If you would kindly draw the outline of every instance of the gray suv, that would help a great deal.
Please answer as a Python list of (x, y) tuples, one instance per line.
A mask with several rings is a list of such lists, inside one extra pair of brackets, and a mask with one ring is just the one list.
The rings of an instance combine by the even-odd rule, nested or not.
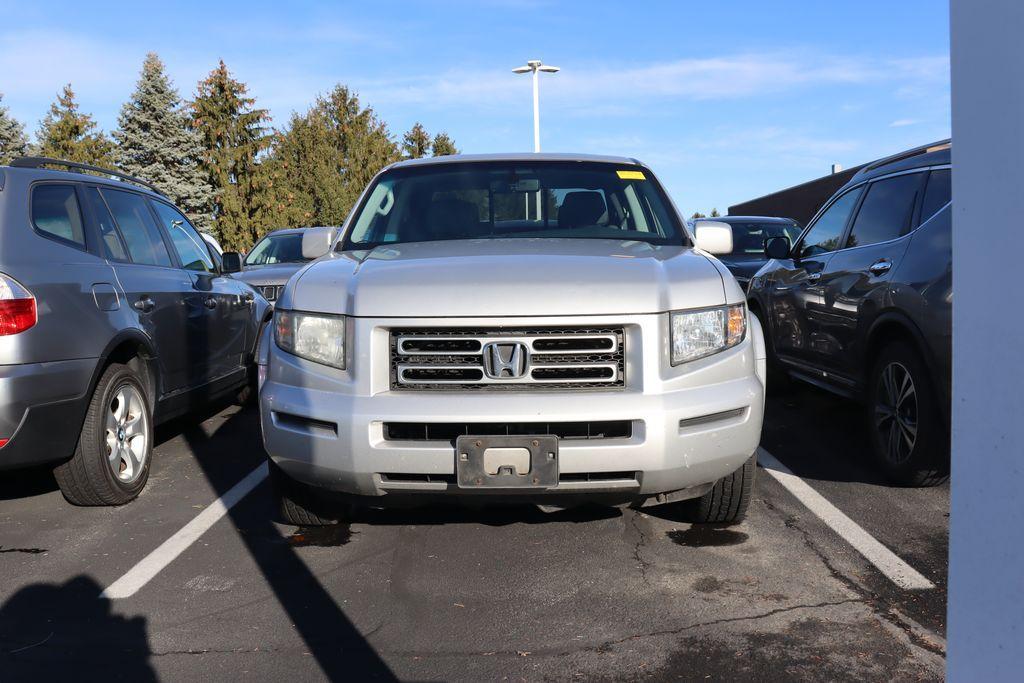
[[(223, 395), (246, 390), (253, 380), (252, 360), (260, 326), (270, 314), (267, 302), (246, 284), (222, 275), (205, 241), (177, 208), (144, 181), (108, 170), (52, 159), (23, 157), (0, 169), (0, 470), (50, 463), (65, 498), (78, 505), (106, 505), (127, 503), (144, 488), (151, 467), (154, 425)], [(117, 177), (121, 180), (49, 169), (54, 165)]]

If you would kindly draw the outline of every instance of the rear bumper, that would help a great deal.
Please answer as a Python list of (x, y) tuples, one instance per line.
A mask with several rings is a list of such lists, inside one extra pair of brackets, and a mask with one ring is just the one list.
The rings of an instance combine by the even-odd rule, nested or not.
[(77, 443), (88, 402), (88, 390), (98, 359), (79, 359), (56, 362), (0, 366), (0, 438), (10, 439), (0, 451), (0, 470), (9, 469), (61, 461), (71, 456)]
[[(435, 494), (518, 498), (526, 494), (533, 498), (574, 496), (645, 498), (688, 489), (699, 495), (702, 487), (738, 469), (755, 450), (760, 440), (764, 399), (764, 365), (759, 325), (743, 344), (683, 369), (635, 368), (635, 375), (643, 374), (645, 386), (632, 385), (621, 391), (517, 393), (427, 392), (389, 390), (345, 393), (346, 378), (322, 367), (282, 352), (275, 344), (269, 350), (269, 366), (260, 401), (264, 444), (271, 458), (289, 478), (317, 487), (360, 496), (385, 496)], [(449, 440), (393, 440), (388, 438), (385, 423), (542, 423), (620, 421), (631, 421), (633, 434), (624, 438), (561, 441), (559, 445), (559, 485), (546, 489), (482, 491), (459, 488), (455, 482), (456, 452)], [(657, 324), (653, 321), (641, 321), (640, 327)], [(644, 338), (657, 339), (652, 329)]]

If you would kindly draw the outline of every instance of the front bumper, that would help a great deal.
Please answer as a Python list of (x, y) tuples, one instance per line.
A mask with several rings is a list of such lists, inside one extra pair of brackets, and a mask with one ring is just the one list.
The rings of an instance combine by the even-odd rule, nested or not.
[[(361, 496), (432, 493), (496, 496), (500, 493), (461, 489), (454, 483), (456, 451), (451, 441), (399, 441), (386, 438), (385, 422), (482, 423), (632, 421), (632, 434), (627, 438), (561, 441), (559, 448), (560, 483), (555, 488), (528, 491), (533, 497), (610, 493), (641, 498), (702, 487), (736, 470), (755, 451), (760, 439), (764, 399), (764, 354), (759, 324), (751, 317), (748, 338), (735, 348), (680, 367), (670, 367), (662, 339), (667, 339), (667, 314), (610, 318), (596, 317), (570, 319), (573, 324), (624, 324), (627, 331), (625, 389), (604, 391), (487, 392), (393, 391), (388, 383), (388, 327), (431, 325), (437, 321), (350, 319), (349, 339), (356, 352), (348, 371), (335, 370), (297, 358), (272, 345), (260, 401), (264, 443), (269, 456), (289, 477), (317, 487)], [(445, 326), (501, 324), (499, 320), (445, 320)], [(567, 324), (567, 318), (516, 321), (525, 324)]]

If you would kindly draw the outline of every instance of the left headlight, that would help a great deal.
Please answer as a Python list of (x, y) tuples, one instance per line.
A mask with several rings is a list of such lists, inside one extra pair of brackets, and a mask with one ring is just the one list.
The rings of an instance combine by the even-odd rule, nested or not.
[(282, 350), (302, 358), (341, 369), (345, 369), (345, 339), (346, 321), (344, 316), (317, 314), (277, 309), (275, 313), (275, 335), (276, 343)]
[(689, 311), (670, 312), (670, 330), (671, 364), (676, 365), (708, 356), (738, 344), (744, 339), (746, 328), (746, 304), (733, 305)]

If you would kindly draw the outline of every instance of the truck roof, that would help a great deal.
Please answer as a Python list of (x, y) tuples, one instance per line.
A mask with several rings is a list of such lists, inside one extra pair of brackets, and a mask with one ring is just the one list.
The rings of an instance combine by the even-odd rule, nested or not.
[(643, 165), (637, 159), (617, 156), (598, 155), (569, 153), (540, 153), (521, 152), (513, 153), (469, 154), (446, 155), (437, 157), (426, 157), (401, 161), (391, 165), (387, 168), (399, 168), (439, 164), (494, 162), (550, 162), (554, 161), (569, 162), (595, 162), (625, 165)]

